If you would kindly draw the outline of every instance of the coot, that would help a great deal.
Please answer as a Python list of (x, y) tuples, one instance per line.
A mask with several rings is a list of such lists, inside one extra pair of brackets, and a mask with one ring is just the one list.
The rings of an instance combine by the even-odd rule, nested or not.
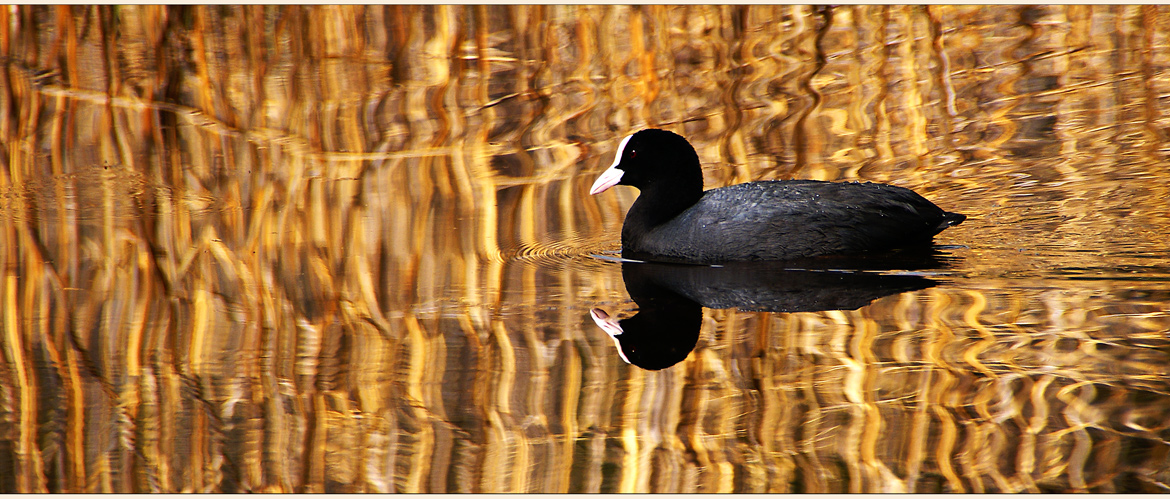
[(643, 129), (623, 139), (613, 164), (597, 178), (589, 194), (598, 194), (615, 185), (631, 185), (641, 192), (627, 213), (622, 230), (623, 257), (702, 263), (761, 260), (774, 261), (929, 245), (934, 235), (965, 220), (965, 215), (945, 211), (909, 189), (876, 183), (814, 181), (810, 180), (757, 181), (704, 191), (700, 162), (694, 148), (680, 135), (661, 129)]

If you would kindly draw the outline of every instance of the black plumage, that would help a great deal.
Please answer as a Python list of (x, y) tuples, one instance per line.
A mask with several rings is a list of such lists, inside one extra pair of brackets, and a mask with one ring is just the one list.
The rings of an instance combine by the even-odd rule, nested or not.
[(640, 194), (627, 213), (622, 230), (623, 256), (703, 263), (761, 260), (784, 260), (929, 245), (937, 233), (966, 219), (964, 215), (944, 211), (910, 189), (876, 183), (811, 181), (805, 180), (752, 182), (703, 191), (701, 166), (693, 147), (682, 137), (666, 130), (646, 129), (625, 138), (613, 165), (595, 183), (591, 193), (596, 194), (617, 184), (639, 187)]

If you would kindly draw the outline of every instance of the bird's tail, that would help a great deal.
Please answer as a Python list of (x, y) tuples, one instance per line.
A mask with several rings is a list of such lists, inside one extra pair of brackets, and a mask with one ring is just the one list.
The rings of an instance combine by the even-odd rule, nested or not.
[(942, 220), (937, 227), (937, 231), (941, 231), (948, 227), (958, 225), (966, 220), (967, 216), (962, 214), (950, 212), (944, 212)]

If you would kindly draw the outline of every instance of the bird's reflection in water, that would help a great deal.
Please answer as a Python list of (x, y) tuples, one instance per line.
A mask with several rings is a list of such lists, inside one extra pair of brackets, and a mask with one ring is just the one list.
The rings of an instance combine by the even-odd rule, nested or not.
[[(932, 287), (938, 283), (922, 275), (924, 270), (947, 268), (950, 258), (936, 251), (890, 253), (868, 257), (835, 257), (796, 262), (739, 262), (715, 266), (623, 261), (622, 274), (628, 294), (640, 309), (634, 316), (619, 320), (597, 307), (589, 313), (599, 327), (613, 338), (623, 361), (648, 370), (658, 370), (672, 366), (685, 359), (697, 343), (701, 327), (703, 307), (719, 309), (734, 308), (745, 311), (802, 312), (857, 309), (881, 297)], [(889, 272), (894, 268), (903, 272)]]

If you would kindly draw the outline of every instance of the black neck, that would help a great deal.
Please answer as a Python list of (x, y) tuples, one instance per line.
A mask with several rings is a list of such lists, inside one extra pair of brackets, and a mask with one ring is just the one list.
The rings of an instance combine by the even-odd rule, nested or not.
[(663, 186), (650, 186), (643, 190), (633, 204), (626, 215), (623, 227), (623, 237), (627, 233), (636, 233), (645, 234), (650, 230), (669, 221), (695, 204), (703, 195), (701, 178), (697, 187), (693, 186), (684, 189), (677, 185), (673, 187)]

